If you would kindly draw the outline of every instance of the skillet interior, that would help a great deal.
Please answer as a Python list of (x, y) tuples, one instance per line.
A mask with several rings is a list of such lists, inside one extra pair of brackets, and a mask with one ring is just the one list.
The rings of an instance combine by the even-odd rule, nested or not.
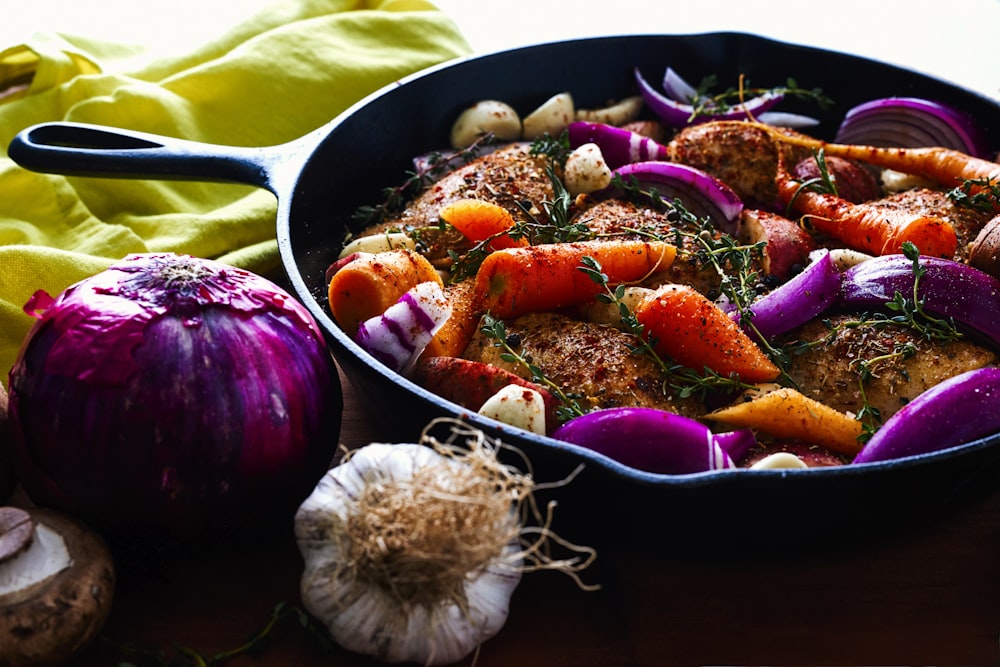
[[(836, 104), (826, 112), (788, 102), (782, 109), (818, 116), (823, 123), (813, 134), (830, 139), (844, 111), (855, 103), (892, 95), (920, 96), (949, 102), (967, 110), (987, 128), (991, 147), (1000, 146), (1000, 105), (981, 96), (911, 71), (855, 57), (737, 33), (679, 36), (638, 35), (559, 42), (474, 58), (428, 70), (371, 96), (326, 126), (323, 140), (302, 167), (292, 196), (279, 204), (278, 240), (292, 287), (318, 319), (350, 381), (376, 412), (394, 425), (396, 438), (412, 439), (432, 416), (459, 412), (455, 405), (438, 399), (373, 362), (339, 330), (326, 311), (324, 271), (339, 250), (350, 215), (359, 205), (379, 202), (381, 188), (401, 182), (415, 154), (446, 147), (450, 125), (464, 107), (483, 98), (502, 99), (524, 114), (557, 92), (570, 91), (579, 107), (597, 107), (609, 100), (635, 94), (631, 69), (638, 65), (649, 80), (657, 81), (668, 63), (692, 82), (713, 74), (723, 86), (735, 85), (741, 73), (760, 88), (781, 85), (790, 77), (805, 88), (820, 87)], [(586, 471), (559, 493), (561, 522), (597, 541), (634, 536), (639, 546), (660, 546), (667, 539), (678, 548), (717, 553), (736, 545), (761, 553), (797, 551), (883, 534), (927, 520), (993, 489), (1000, 460), (1000, 438), (996, 437), (942, 453), (883, 464), (806, 471), (728, 472), (689, 476), (647, 475), (548, 439), (504, 431), (497, 423), (472, 417), (474, 422), (523, 450), (530, 457), (539, 481), (561, 479), (583, 461)]]

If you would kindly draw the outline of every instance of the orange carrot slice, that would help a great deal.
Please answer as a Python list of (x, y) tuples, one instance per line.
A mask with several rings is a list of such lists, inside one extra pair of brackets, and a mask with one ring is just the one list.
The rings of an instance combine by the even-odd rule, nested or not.
[(404, 248), (380, 253), (359, 253), (335, 272), (330, 279), (328, 294), (330, 309), (340, 326), (351, 336), (355, 335), (361, 322), (383, 313), (411, 288), (423, 282), (432, 281), (443, 286), (441, 277), (427, 259), (415, 252)]
[(706, 297), (687, 285), (672, 284), (662, 286), (635, 308), (635, 315), (654, 344), (656, 351), (687, 367), (699, 370), (707, 368), (724, 376), (736, 375), (741, 381), (752, 383), (771, 381), (779, 376), (780, 370), (731, 318)]
[(445, 205), (439, 212), (439, 217), (455, 228), (473, 243), (479, 243), (493, 237), (487, 247), (492, 250), (499, 250), (505, 248), (527, 246), (529, 242), (524, 238), (515, 239), (504, 233), (513, 227), (515, 223), (510, 211), (494, 203), (477, 199), (460, 199)]
[(475, 279), (475, 293), (482, 310), (502, 319), (514, 317), (531, 312), (542, 312), (587, 302), (604, 289), (581, 270), (583, 257), (591, 257), (600, 263), (610, 285), (637, 281), (655, 272), (667, 269), (675, 258), (676, 248), (669, 243), (636, 241), (586, 241), (571, 243), (550, 244), (506, 249), (492, 253), (482, 262)]

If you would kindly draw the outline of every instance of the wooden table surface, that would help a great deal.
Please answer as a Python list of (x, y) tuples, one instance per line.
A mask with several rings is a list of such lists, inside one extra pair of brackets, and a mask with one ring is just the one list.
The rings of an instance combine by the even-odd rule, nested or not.
[[(754, 559), (735, 552), (722, 561), (659, 553), (603, 551), (584, 578), (601, 586), (598, 592), (583, 592), (566, 576), (552, 572), (527, 574), (514, 594), (508, 622), (496, 637), (484, 644), (475, 664), (481, 667), (520, 665), (599, 665), (603, 667), (657, 665), (985, 665), (1000, 664), (1000, 493), (995, 493), (917, 531), (805, 557)], [(119, 644), (164, 649), (169, 659), (180, 646), (207, 656), (242, 645), (248, 636), (264, 627), (279, 602), (297, 606), (301, 561), (290, 533), (285, 536), (266, 535), (241, 543), (162, 556), (132, 563), (121, 575), (114, 606), (102, 639), (73, 663), (80, 667), (115, 665), (121, 658)], [(286, 667), (373, 665), (377, 663), (335, 648), (332, 653), (296, 623), (281, 621), (260, 653), (238, 657), (223, 664)], [(380, 439), (378, 424), (356, 400), (345, 380), (345, 408), (342, 441), (350, 447)]]

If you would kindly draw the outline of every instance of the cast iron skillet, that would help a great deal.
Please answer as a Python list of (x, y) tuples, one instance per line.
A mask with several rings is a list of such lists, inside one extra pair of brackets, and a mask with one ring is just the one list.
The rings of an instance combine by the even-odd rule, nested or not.
[[(501, 99), (525, 114), (555, 93), (570, 91), (579, 107), (596, 107), (634, 93), (632, 70), (636, 65), (654, 82), (670, 64), (692, 82), (713, 74), (724, 84), (745, 75), (758, 87), (780, 86), (791, 76), (803, 87), (819, 87), (837, 103), (829, 112), (787, 103), (783, 109), (817, 115), (823, 123), (814, 133), (829, 138), (847, 107), (878, 97), (909, 94), (949, 102), (967, 110), (987, 128), (994, 151), (1000, 143), (1000, 105), (974, 93), (918, 73), (848, 55), (783, 43), (745, 34), (719, 33), (695, 35), (639, 35), (558, 42), (454, 61), (410, 77), (377, 92), (309, 135), (282, 146), (242, 148), (201, 144), (117, 130), (58, 123), (27, 128), (12, 141), (8, 154), (18, 163), (33, 170), (87, 176), (234, 181), (269, 189), (278, 197), (277, 238), (289, 285), (320, 323), (338, 361), (356, 389), (384, 421), (396, 426), (396, 437), (412, 439), (432, 416), (462, 414), (462, 409), (427, 392), (376, 363), (341, 332), (326, 310), (324, 271), (339, 252), (351, 213), (360, 205), (378, 203), (381, 188), (401, 182), (413, 156), (447, 146), (449, 126), (465, 106), (483, 98)], [(560, 480), (583, 463), (583, 472), (559, 492), (558, 531), (577, 541), (599, 543), (607, 538), (644, 548), (688, 550), (729, 556), (735, 546), (740, 554), (789, 552), (847, 543), (923, 523), (994, 488), (1000, 464), (1000, 435), (929, 455), (854, 467), (785, 471), (728, 471), (686, 476), (645, 474), (555, 440), (503, 429), (502, 425), (471, 415), (471, 422), (521, 449), (529, 457), (539, 481)]]

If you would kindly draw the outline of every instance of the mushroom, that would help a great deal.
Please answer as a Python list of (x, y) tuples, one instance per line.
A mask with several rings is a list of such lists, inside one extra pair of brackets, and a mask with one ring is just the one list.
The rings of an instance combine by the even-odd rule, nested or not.
[(49, 510), (33, 508), (0, 507), (0, 664), (11, 667), (51, 667), (65, 663), (93, 640), (103, 625), (109, 613), (115, 584), (115, 573), (110, 552), (101, 537), (72, 518)]
[(10, 442), (8, 419), (8, 397), (2, 382), (0, 382), (0, 503), (6, 502), (13, 492), (16, 484), (9, 448)]

